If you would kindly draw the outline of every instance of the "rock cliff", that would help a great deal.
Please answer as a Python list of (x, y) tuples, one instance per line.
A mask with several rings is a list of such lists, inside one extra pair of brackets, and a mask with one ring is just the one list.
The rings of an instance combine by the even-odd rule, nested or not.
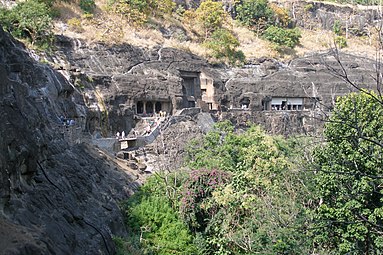
[[(118, 201), (127, 197), (137, 185), (131, 177), (112, 162), (107, 162), (97, 150), (72, 139), (71, 134), (82, 131), (84, 127), (78, 117), (86, 115), (87, 110), (82, 98), (63, 76), (46, 65), (38, 62), (31, 57), (36, 57), (24, 48), (22, 44), (14, 40), (0, 28), (0, 152), (0, 254), (114, 254), (114, 245), (111, 239), (113, 235), (126, 235), (121, 214), (118, 205)], [(75, 125), (64, 127), (60, 118), (63, 115), (79, 120)]]
[(248, 122), (263, 125), (270, 133), (286, 134), (319, 132), (322, 125), (320, 121), (332, 108), (337, 97), (356, 90), (352, 83), (361, 87), (374, 89), (376, 72), (375, 61), (365, 58), (334, 51), (316, 53), (284, 63), (265, 58), (256, 60), (241, 68), (232, 68), (210, 65), (204, 60), (192, 54), (169, 48), (142, 49), (125, 44), (121, 45), (87, 44), (81, 41), (59, 36), (59, 48), (58, 55), (64, 59), (62, 67), (58, 65), (59, 61), (52, 59), (84, 96), (88, 112), (85, 129), (91, 133), (101, 132), (104, 136), (111, 136), (117, 132), (123, 130), (128, 133), (136, 124), (137, 116), (154, 113), (164, 109), (171, 115), (184, 108), (198, 106), (204, 111), (212, 111), (221, 119), (229, 119), (238, 126), (246, 126)]

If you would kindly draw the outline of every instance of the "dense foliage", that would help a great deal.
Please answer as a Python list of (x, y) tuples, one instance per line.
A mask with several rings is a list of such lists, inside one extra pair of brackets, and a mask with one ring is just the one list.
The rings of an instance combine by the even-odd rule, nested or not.
[[(325, 128), (324, 134), (326, 142), (317, 146), (313, 153), (302, 155), (301, 151), (308, 139), (289, 139), (268, 136), (260, 127), (253, 127), (241, 132), (235, 131), (233, 126), (226, 122), (220, 123), (200, 141), (193, 141), (188, 150), (188, 164), (193, 170), (185, 175), (178, 174), (177, 181), (164, 183), (177, 183), (170, 188), (175, 191), (175, 196), (163, 196), (158, 204), (155, 200), (140, 200), (143, 206), (155, 206), (155, 210), (148, 209), (140, 210), (137, 203), (129, 210), (130, 218), (129, 223), (131, 227), (141, 220), (135, 218), (137, 214), (145, 215), (144, 219), (152, 219), (151, 211), (165, 212), (170, 214), (173, 220), (165, 220), (166, 224), (177, 224), (177, 228), (185, 232), (177, 234), (176, 244), (187, 244), (187, 248), (199, 254), (219, 255), (224, 254), (381, 254), (383, 248), (383, 99), (380, 94), (367, 91), (363, 91), (338, 98), (336, 106)], [(153, 241), (159, 239), (156, 235), (147, 235), (146, 243), (156, 247), (179, 247), (174, 245), (158, 244), (154, 245)], [(158, 194), (167, 194), (166, 189), (157, 182), (156, 190)], [(149, 229), (161, 229), (160, 225)], [(303, 160), (304, 155), (311, 161)], [(300, 163), (305, 164), (304, 169)]]
[(14, 8), (10, 9), (0, 9), (0, 22), (5, 30), (9, 31), (16, 37), (20, 38), (29, 39), (32, 44), (37, 43), (45, 43), (51, 39), (52, 21), (50, 8), (43, 2), (35, 0), (29, 0), (24, 2), (19, 2)]
[(300, 32), (297, 28), (291, 29), (287, 28), (291, 22), (288, 12), (284, 9), (275, 4), (271, 4), (266, 0), (246, 0), (238, 2), (236, 6), (237, 10), (237, 19), (243, 24), (250, 28), (258, 34), (262, 34), (265, 39), (273, 43), (277, 46), (276, 48), (278, 51), (282, 47), (294, 48), (298, 44), (301, 37)]
[(212, 195), (197, 201), (205, 206), (192, 205), (204, 209), (208, 208), (214, 212), (205, 217), (205, 228), (199, 230), (206, 240), (209, 254), (277, 254), (281, 253), (296, 254), (303, 254), (310, 248), (305, 236), (304, 223), (304, 209), (298, 202), (304, 197), (305, 189), (301, 186), (300, 181), (303, 176), (302, 172), (294, 170), (293, 165), (287, 157), (287, 150), (282, 149), (283, 145), (280, 141), (267, 135), (258, 127), (253, 127), (241, 134), (234, 133), (232, 126), (222, 122), (214, 132), (209, 133), (202, 144), (194, 144), (190, 151), (190, 165), (197, 168), (203, 167), (223, 169), (230, 174), (230, 179), (227, 178), (223, 185), (216, 186), (211, 194)]
[(380, 254), (383, 249), (383, 147), (383, 107), (381, 95), (366, 91), (358, 94), (354, 93), (338, 99), (334, 112), (326, 126), (325, 135), (327, 142), (323, 147), (317, 149), (315, 155), (318, 173), (315, 178), (317, 190), (321, 203), (315, 212), (318, 231), (316, 241), (336, 250), (338, 254)]
[(211, 0), (207, 0), (203, 2), (202, 2), (195, 12), (197, 22), (200, 24), (203, 29), (205, 33), (206, 38), (207, 37), (212, 33), (218, 29), (222, 27), (224, 20), (225, 22), (226, 15), (225, 11), (224, 11), (222, 2), (215, 2)]
[(243, 52), (237, 49), (240, 45), (239, 41), (231, 31), (223, 26), (228, 22), (229, 17), (225, 11), (224, 11), (222, 2), (216, 2), (208, 0), (201, 3), (199, 7), (195, 11), (191, 10), (185, 11), (183, 14), (183, 21), (197, 31), (204, 37), (204, 41), (203, 45), (210, 50), (213, 57), (217, 59), (223, 60), (227, 63), (234, 65), (242, 64), (245, 60)]
[(154, 254), (158, 255), (177, 254), (196, 254), (196, 248), (193, 244), (193, 239), (186, 225), (181, 221), (177, 212), (172, 206), (168, 198), (164, 195), (166, 188), (163, 182), (159, 181), (158, 176), (154, 176), (142, 187), (141, 191), (137, 193), (123, 205), (127, 219), (127, 224), (129, 228), (130, 236), (128, 239), (117, 239), (120, 254)]
[(223, 29), (219, 29), (214, 31), (210, 38), (206, 39), (205, 46), (213, 51), (213, 57), (220, 58), (224, 58), (228, 59), (229, 63), (233, 64), (240, 63), (244, 62), (245, 58), (244, 53), (236, 48), (240, 45), (238, 40), (230, 31)]
[(165, 14), (172, 13), (176, 5), (173, 1), (169, 0), (112, 0), (109, 4), (115, 12), (121, 14), (129, 21), (133, 24), (140, 26), (148, 22), (149, 18), (158, 16), (159, 18)]
[(298, 44), (301, 37), (300, 31), (297, 29), (288, 29), (275, 26), (270, 26), (265, 30), (264, 34), (264, 38), (274, 43), (278, 46), (285, 46), (291, 48), (293, 48)]
[(245, 0), (240, 2), (236, 5), (237, 13), (237, 19), (242, 23), (247, 26), (251, 27), (255, 26), (260, 23), (267, 25), (273, 24), (274, 20), (274, 12), (270, 7), (267, 0)]
[(80, 0), (80, 1), (79, 5), (82, 10), (86, 13), (92, 13), (95, 8), (96, 8), (96, 4), (95, 4), (94, 0)]
[[(303, 202), (309, 194), (306, 188), (302, 184), (305, 173), (297, 170), (296, 165), (292, 161), (294, 154), (293, 145), (287, 143), (280, 138), (269, 137), (260, 127), (253, 127), (242, 133), (235, 132), (233, 126), (226, 122), (218, 123), (215, 130), (211, 132), (201, 141), (194, 141), (188, 150), (188, 156), (189, 166), (195, 169), (184, 175), (177, 174), (177, 184), (172, 187), (177, 193), (175, 202), (165, 196), (166, 190), (156, 183), (156, 187), (150, 192), (151, 196), (162, 191), (161, 203), (146, 199), (141, 199), (137, 203), (137, 198), (127, 204), (128, 225), (138, 233), (143, 226), (152, 225), (147, 221), (154, 217), (149, 215), (155, 211), (159, 214), (163, 211), (159, 206), (169, 205), (165, 211), (169, 214), (172, 208), (174, 223), (180, 224), (179, 218), (187, 225), (178, 225), (180, 230), (187, 226), (193, 236), (193, 244), (189, 248), (196, 248), (196, 253), (184, 253), (189, 254), (305, 254), (311, 249), (310, 239), (306, 235), (306, 227), (309, 223), (305, 214), (305, 207)], [(158, 238), (158, 234), (150, 234), (143, 233), (146, 238), (145, 244), (149, 247), (167, 247), (164, 237)], [(183, 238), (187, 241), (186, 235), (179, 234), (172, 239)], [(149, 229), (161, 231), (161, 226), (156, 226)], [(179, 245), (182, 240), (172, 240)], [(154, 244), (153, 241), (161, 239), (160, 243)], [(165, 220), (166, 226), (173, 221)], [(140, 208), (150, 206), (154, 208)], [(141, 221), (146, 218), (146, 222)]]

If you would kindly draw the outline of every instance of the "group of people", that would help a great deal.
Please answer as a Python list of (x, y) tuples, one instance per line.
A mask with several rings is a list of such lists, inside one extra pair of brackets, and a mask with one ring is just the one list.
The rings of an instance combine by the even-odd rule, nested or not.
[(159, 117), (166, 117), (166, 111), (161, 111), (163, 110), (159, 111)]
[(120, 132), (117, 132), (116, 135), (116, 139), (122, 139), (120, 138), (124, 139), (126, 134), (125, 135), (125, 131), (122, 131), (120, 135)]
[(63, 116), (60, 116), (60, 120), (63, 125), (66, 126), (74, 126), (76, 124), (74, 119), (70, 119)]

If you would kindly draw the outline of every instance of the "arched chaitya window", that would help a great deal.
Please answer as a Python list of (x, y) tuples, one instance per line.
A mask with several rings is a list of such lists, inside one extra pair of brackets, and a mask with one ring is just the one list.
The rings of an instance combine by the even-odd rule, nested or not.
[(144, 111), (143, 106), (143, 102), (142, 101), (138, 101), (137, 104), (137, 108), (136, 106), (137, 112), (137, 114), (142, 114)]
[(162, 110), (162, 106), (161, 102), (156, 102), (155, 107), (155, 112), (157, 113), (161, 111)]
[(154, 109), (153, 108), (153, 103), (151, 102), (147, 102), (146, 105), (146, 113), (148, 114), (152, 114)]

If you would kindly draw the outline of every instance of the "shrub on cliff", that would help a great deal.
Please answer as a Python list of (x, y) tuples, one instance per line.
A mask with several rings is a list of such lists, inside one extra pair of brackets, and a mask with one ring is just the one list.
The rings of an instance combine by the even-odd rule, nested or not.
[(288, 29), (282, 28), (275, 26), (270, 26), (270, 27), (266, 29), (263, 35), (264, 38), (269, 41), (273, 43), (278, 47), (283, 47), (294, 48), (299, 42), (301, 37), (301, 33), (300, 32), (297, 28), (293, 29)]
[(114, 12), (121, 14), (128, 19), (128, 21), (137, 26), (140, 26), (144, 24), (148, 21), (150, 17), (161, 17), (165, 14), (172, 13), (176, 5), (173, 1), (169, 0), (113, 0), (110, 4)]
[(196, 16), (196, 20), (203, 30), (206, 38), (212, 33), (218, 29), (221, 28), (226, 18), (227, 18), (226, 13), (223, 9), (223, 6), (221, 2), (214, 2), (210, 0), (209, 0), (202, 2), (195, 12)]
[(89, 14), (90, 12), (91, 14), (96, 7), (96, 5), (94, 1), (95, 0), (80, 0), (80, 4), (79, 2), (80, 7), (84, 12), (85, 13)]
[(245, 59), (244, 53), (236, 48), (240, 45), (238, 40), (230, 31), (223, 29), (217, 29), (211, 36), (211, 37), (206, 40), (205, 45), (208, 49), (212, 50), (213, 56), (219, 59), (224, 58), (228, 60), (230, 64), (236, 64), (243, 63)]
[(265, 26), (272, 24), (274, 21), (274, 15), (273, 11), (269, 6), (267, 0), (246, 0), (240, 2), (236, 5), (237, 13), (236, 18), (243, 24), (249, 27), (255, 27), (260, 25)]
[(50, 41), (51, 37), (52, 23), (51, 13), (49, 8), (45, 3), (35, 0), (28, 0), (30, 1), (21, 2), (17, 4), (14, 8), (10, 9), (0, 9), (0, 22), (6, 30), (16, 37), (19, 38), (29, 39), (32, 44), (39, 43), (44, 43)]

